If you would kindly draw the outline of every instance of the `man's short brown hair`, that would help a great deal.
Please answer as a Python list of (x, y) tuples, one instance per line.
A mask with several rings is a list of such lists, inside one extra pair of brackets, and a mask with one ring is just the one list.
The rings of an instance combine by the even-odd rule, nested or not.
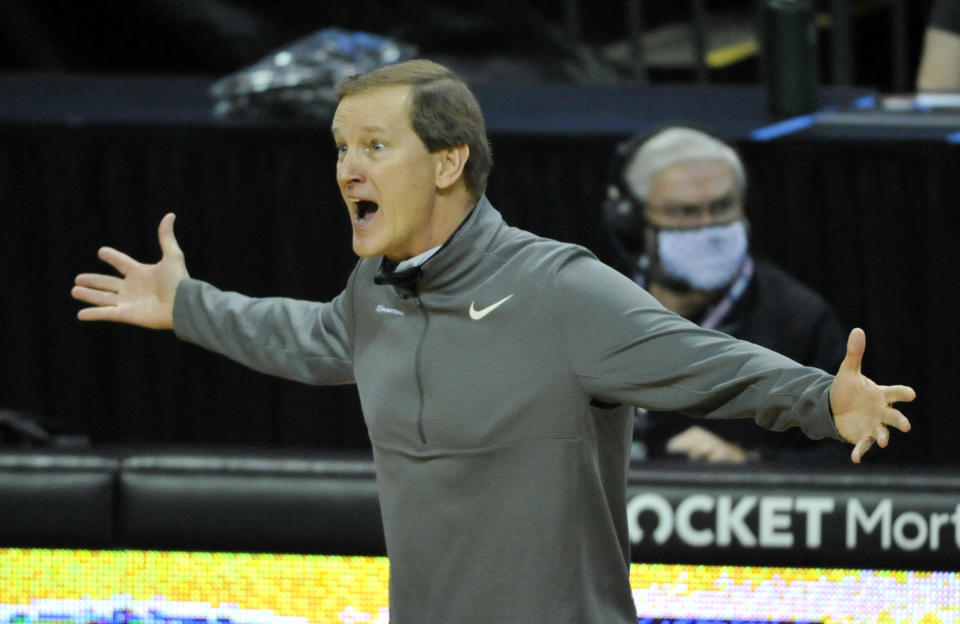
[(467, 189), (476, 199), (484, 192), (492, 165), (492, 155), (480, 106), (464, 81), (452, 71), (437, 63), (422, 58), (384, 66), (343, 79), (335, 87), (339, 99), (378, 87), (401, 85), (411, 85), (410, 119), (412, 128), (430, 152), (466, 144), (469, 149), (469, 156), (464, 169), (464, 178)]

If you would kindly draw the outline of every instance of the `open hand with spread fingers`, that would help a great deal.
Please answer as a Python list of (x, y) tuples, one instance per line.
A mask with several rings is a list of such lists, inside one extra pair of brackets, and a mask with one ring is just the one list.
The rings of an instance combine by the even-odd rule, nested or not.
[(174, 214), (168, 213), (160, 222), (158, 236), (162, 254), (161, 260), (155, 264), (144, 264), (113, 248), (103, 247), (98, 250), (98, 257), (116, 269), (121, 276), (92, 273), (77, 274), (71, 296), (92, 306), (81, 309), (77, 315), (78, 319), (86, 321), (109, 321), (125, 323), (156, 329), (173, 329), (173, 305), (177, 287), (182, 279), (189, 277), (183, 254), (173, 233)]
[(862, 374), (861, 369), (866, 339), (862, 329), (854, 328), (848, 338), (846, 354), (830, 390), (830, 402), (837, 430), (843, 438), (854, 445), (850, 460), (858, 464), (874, 442), (881, 448), (886, 447), (889, 442), (889, 426), (904, 432), (909, 432), (911, 425), (907, 418), (892, 405), (897, 402), (909, 402), (915, 400), (916, 394), (912, 388), (903, 385), (883, 386), (877, 384)]

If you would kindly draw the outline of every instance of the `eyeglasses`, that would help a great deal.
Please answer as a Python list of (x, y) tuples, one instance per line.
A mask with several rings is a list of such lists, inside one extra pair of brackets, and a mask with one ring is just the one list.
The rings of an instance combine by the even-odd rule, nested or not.
[(736, 194), (732, 193), (713, 200), (697, 204), (689, 203), (668, 203), (646, 206), (646, 217), (650, 222), (667, 224), (675, 227), (694, 226), (707, 222), (722, 222), (735, 219), (740, 216), (742, 201)]

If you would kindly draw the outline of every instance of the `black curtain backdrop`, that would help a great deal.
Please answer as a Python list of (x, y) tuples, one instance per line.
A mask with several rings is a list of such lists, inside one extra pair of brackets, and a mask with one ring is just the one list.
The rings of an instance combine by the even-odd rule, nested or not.
[(192, 273), (225, 288), (257, 295), (280, 295), (324, 300), (337, 294), (355, 260), (349, 247), (348, 226), (334, 188), (332, 150), (327, 128), (299, 128), (290, 132), (103, 127), (74, 132), (41, 128), (7, 133), (0, 149), (0, 196), (5, 197), (7, 223), (3, 230), (4, 292), (17, 294), (3, 305), (3, 404), (44, 415), (105, 442), (192, 442), (338, 445), (365, 445), (354, 388), (314, 389), (261, 376), (175, 339), (171, 334), (113, 325), (80, 323), (73, 318), (78, 307), (68, 295), (75, 271), (113, 271), (94, 256), (98, 245), (112, 245), (139, 259), (154, 261), (159, 255), (155, 226), (166, 211), (178, 213), (177, 232)]
[(960, 225), (960, 145), (901, 133), (874, 138), (872, 129), (853, 129), (841, 132), (813, 131), (777, 141), (745, 144), (742, 150), (751, 174), (751, 213), (756, 245), (832, 302), (847, 325), (864, 327), (868, 333), (864, 372), (879, 383), (906, 383), (918, 390), (918, 401), (902, 408), (914, 425), (913, 433), (902, 441), (894, 432), (890, 454), (917, 462), (957, 462), (956, 444), (960, 439), (960, 427), (955, 416), (960, 409), (956, 385), (960, 339), (960, 258), (956, 241)]
[[(355, 261), (349, 245), (349, 224), (334, 181), (335, 152), (325, 123), (241, 123), (210, 119), (204, 102), (204, 115), (151, 121), (132, 117), (109, 123), (95, 119), (33, 115), (29, 102), (9, 116), (0, 97), (0, 190), (5, 218), (0, 233), (0, 341), (3, 347), (0, 406), (31, 412), (100, 443), (201, 444), (366, 449), (369, 445), (354, 387), (315, 388), (260, 375), (163, 333), (109, 324), (80, 323), (69, 290), (76, 272), (108, 270), (95, 256), (98, 245), (111, 245), (145, 261), (160, 257), (155, 228), (164, 212), (177, 212), (176, 230), (192, 275), (223, 288), (260, 296), (278, 295), (326, 301), (340, 291)], [(810, 131), (769, 142), (753, 142), (737, 131), (751, 180), (748, 206), (756, 248), (829, 298), (847, 325), (865, 327), (868, 337), (866, 372), (881, 383), (900, 382), (916, 385), (921, 400), (905, 409), (916, 427), (907, 440), (896, 435), (881, 462), (956, 463), (958, 398), (953, 387), (960, 336), (955, 322), (960, 300), (956, 246), (960, 189), (960, 147), (938, 138), (871, 139), (867, 130), (839, 137)], [(700, 100), (708, 111), (723, 93), (680, 98), (676, 106), (630, 92), (634, 113), (623, 115), (620, 128), (579, 131), (526, 132), (503, 122), (504, 107), (487, 106), (496, 163), (487, 194), (511, 224), (557, 239), (583, 244), (609, 263), (617, 262), (603, 229), (599, 209), (613, 148), (629, 126), (643, 132), (668, 121), (695, 121), (676, 112)], [(742, 130), (746, 122), (736, 110), (755, 110), (756, 95), (747, 93), (712, 111)], [(568, 103), (571, 116), (618, 102), (605, 92)], [(596, 119), (613, 118), (603, 110)]]

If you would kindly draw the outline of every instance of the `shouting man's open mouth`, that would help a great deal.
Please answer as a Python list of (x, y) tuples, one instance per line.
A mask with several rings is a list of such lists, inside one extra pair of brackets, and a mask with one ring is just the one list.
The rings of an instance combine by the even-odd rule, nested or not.
[(354, 216), (353, 220), (355, 224), (361, 226), (369, 224), (373, 219), (379, 208), (378, 204), (369, 200), (357, 199), (353, 201), (354, 209)]

